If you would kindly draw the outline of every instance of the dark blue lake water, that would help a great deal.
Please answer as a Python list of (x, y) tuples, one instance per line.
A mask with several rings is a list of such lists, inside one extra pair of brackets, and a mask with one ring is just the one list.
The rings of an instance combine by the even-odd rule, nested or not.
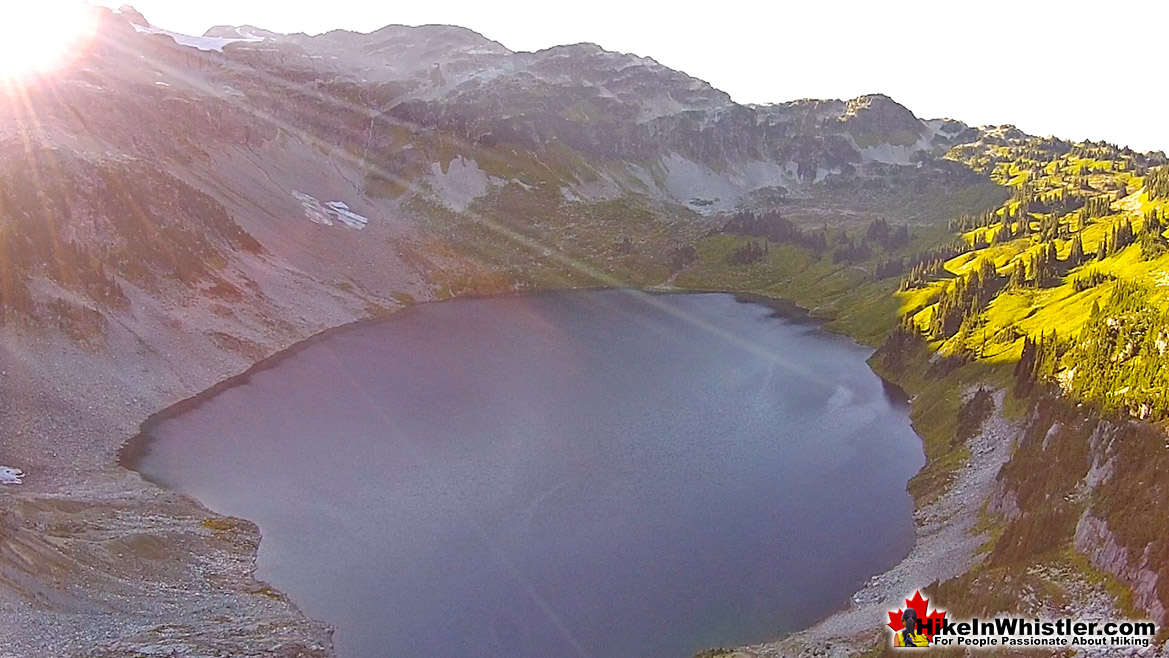
[(133, 465), (150, 479), (196, 497), (218, 512), (256, 520), (263, 532), (258, 575), (290, 595), (308, 615), (334, 624), (341, 657), (684, 658), (703, 648), (765, 641), (802, 627), (843, 606), (866, 579), (898, 562), (912, 546), (911, 502), (905, 484), (924, 462), (920, 441), (910, 428), (906, 405), (864, 363), (872, 351), (790, 314), (721, 294), (663, 295), (607, 291), (460, 301), (418, 306), (388, 319), (358, 325), (310, 343), (184, 411), (149, 424), (147, 448)]

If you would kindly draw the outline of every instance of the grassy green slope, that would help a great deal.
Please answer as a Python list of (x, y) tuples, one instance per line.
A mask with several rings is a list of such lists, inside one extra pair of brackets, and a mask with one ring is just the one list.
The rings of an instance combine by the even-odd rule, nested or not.
[[(1119, 608), (1143, 617), (1126, 584), (1097, 567), (1073, 545), (1076, 522), (1086, 513), (1102, 518), (1135, 562), (1147, 553), (1169, 556), (1169, 475), (1152, 465), (1164, 462), (1164, 426), (1169, 407), (1169, 254), (1163, 217), (1169, 210), (1169, 170), (1161, 156), (1148, 157), (1105, 145), (1026, 139), (974, 144), (948, 154), (1012, 189), (1011, 197), (982, 213), (952, 221), (953, 233), (917, 229), (914, 244), (893, 254), (880, 251), (864, 262), (841, 265), (801, 247), (774, 244), (758, 262), (731, 266), (732, 255), (752, 238), (717, 233), (699, 242), (699, 260), (676, 278), (679, 286), (698, 289), (731, 289), (791, 299), (832, 320), (828, 326), (883, 348), (874, 356), (873, 367), (914, 395), (913, 422), (923, 440), (929, 463), (909, 486), (920, 504), (945, 491), (955, 470), (969, 457), (962, 441), (963, 392), (979, 385), (1009, 389), (1006, 412), (1024, 421), (1026, 431), (999, 481), (1021, 510), (1015, 517), (986, 514), (986, 557), (972, 572), (930, 588), (959, 614), (990, 614), (1027, 608), (1068, 605), (1084, 585), (1109, 593)], [(932, 270), (879, 280), (873, 275), (879, 261), (945, 245), (956, 236), (963, 246)], [(1084, 483), (1102, 439), (1124, 472), (1086, 490)], [(944, 310), (957, 287), (971, 285), (976, 272), (989, 273), (977, 284), (982, 294)], [(1028, 367), (1018, 367), (1028, 345), (1046, 344)], [(1151, 568), (1169, 579), (1169, 559), (1157, 559)], [(940, 327), (935, 318), (948, 312), (956, 321)]]

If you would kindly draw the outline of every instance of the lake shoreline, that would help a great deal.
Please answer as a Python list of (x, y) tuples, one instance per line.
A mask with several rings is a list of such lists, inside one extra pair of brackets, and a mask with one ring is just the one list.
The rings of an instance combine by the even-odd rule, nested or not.
[[(1016, 438), (1022, 429), (1018, 422), (1007, 418), (1003, 412), (1004, 399), (1008, 392), (1000, 390), (995, 393), (995, 408), (981, 430), (966, 442), (967, 448), (980, 459), (967, 461), (944, 493), (936, 499), (916, 507), (914, 514), (916, 540), (910, 554), (892, 568), (874, 577), (852, 597), (850, 605), (808, 627), (776, 641), (744, 648), (727, 654), (728, 658), (768, 658), (826, 656), (845, 656), (863, 652), (887, 640), (888, 611), (904, 608), (904, 599), (930, 585), (963, 574), (979, 561), (977, 556), (988, 536), (988, 529), (979, 527), (982, 504), (994, 494), (997, 471), (1009, 460)], [(965, 392), (967, 396), (974, 394), (972, 389)]]
[[(810, 311), (788, 300), (758, 294), (734, 291), (645, 288), (616, 288), (599, 286), (579, 289), (556, 289), (494, 295), (458, 296), (449, 300), (438, 300), (409, 304), (386, 316), (361, 319), (324, 330), (254, 363), (243, 372), (220, 381), (213, 386), (153, 414), (140, 424), (140, 431), (124, 443), (118, 453), (118, 464), (137, 473), (133, 466), (149, 451), (151, 429), (170, 418), (188, 412), (213, 397), (229, 389), (247, 384), (252, 377), (277, 365), (324, 340), (386, 321), (400, 320), (402, 316), (425, 306), (448, 301), (467, 301), (487, 299), (555, 296), (586, 291), (617, 290), (654, 295), (676, 295), (723, 294), (733, 296), (738, 302), (766, 306), (777, 316), (802, 324), (822, 328), (830, 320), (812, 315)], [(868, 366), (868, 370), (877, 375), (885, 387), (903, 403), (908, 404), (908, 398), (903, 390)], [(855, 345), (861, 345), (845, 332), (829, 332)], [(838, 613), (830, 613), (825, 617), (830, 617)]]
[[(229, 389), (246, 384), (256, 374), (269, 369), (322, 341), (378, 323), (397, 319), (422, 306), (463, 301), (549, 296), (577, 292), (618, 290), (658, 295), (693, 294), (728, 294), (743, 302), (764, 305), (786, 318), (801, 321), (823, 328), (829, 320), (813, 316), (810, 311), (788, 300), (753, 293), (715, 290), (692, 290), (672, 288), (628, 288), (598, 286), (487, 294), (463, 295), (441, 300), (430, 300), (408, 304), (383, 316), (362, 318), (320, 331), (255, 362), (244, 371), (221, 380), (210, 387), (151, 414), (139, 424), (139, 432), (122, 443), (117, 452), (117, 465), (136, 472), (132, 465), (143, 457), (149, 449), (149, 430), (159, 423), (197, 407), (203, 402)], [(885, 382), (896, 385), (874, 371)], [(842, 332), (831, 332), (843, 336), (849, 336)]]
[[(318, 336), (382, 318), (361, 312), (359, 303), (342, 313), (314, 288), (307, 288), (297, 307), (319, 330), (266, 332), (264, 355), (241, 359), (223, 346), (205, 345), (202, 352), (177, 352), (173, 363), (152, 357), (139, 367), (197, 369), (198, 376), (170, 377), (167, 388), (134, 376), (126, 382), (108, 427), (74, 438), (63, 430), (46, 433), (50, 440), (78, 454), (61, 473), (39, 466), (34, 453), (17, 444), (6, 456), (31, 474), (24, 485), (2, 489), (16, 512), (0, 520), (0, 528), (35, 555), (59, 552), (76, 574), (56, 583), (46, 580), (37, 561), (27, 563), (26, 587), (14, 592), (7, 602), (0, 597), (0, 622), (26, 630), (12, 647), (21, 655), (50, 658), (66, 655), (87, 655), (92, 647), (105, 647), (104, 658), (137, 656), (142, 649), (170, 646), (222, 646), (245, 653), (256, 646), (285, 647), (304, 656), (333, 657), (330, 627), (306, 618), (286, 596), (255, 577), (255, 562), (261, 533), (251, 522), (222, 518), (194, 499), (169, 492), (119, 464), (119, 456), (147, 422), (177, 405), (193, 404), (274, 357)], [(113, 577), (127, 562), (109, 557), (108, 541), (67, 535), (51, 548), (41, 529), (48, 522), (106, 529), (116, 504), (126, 521), (115, 534), (128, 534), (168, 547), (164, 555), (145, 558), (154, 576), (126, 580)], [(97, 373), (122, 371), (127, 366), (107, 357), (88, 357), (69, 342), (46, 346), (29, 338), (15, 348), (30, 353), (54, 352), (75, 374), (69, 381), (72, 399), (94, 402), (102, 398), (90, 382), (102, 381)], [(127, 612), (99, 617), (78, 616), (98, 593), (118, 591)], [(202, 611), (212, 606), (233, 609), (241, 624), (268, 629), (259, 634), (231, 624), (209, 622)], [(742, 290), (649, 287), (642, 290), (655, 294), (720, 292), (737, 296), (751, 294)], [(760, 294), (759, 300), (802, 311), (818, 321), (822, 319), (789, 299)], [(94, 375), (76, 372), (77, 360), (93, 360)], [(94, 424), (78, 411), (61, 420), (87, 426)], [(47, 506), (69, 503), (78, 511), (33, 512)], [(25, 602), (47, 595), (59, 601), (46, 608)], [(384, 308), (394, 316), (428, 300)], [(521, 294), (545, 294), (569, 291), (573, 288), (557, 288)], [(108, 446), (94, 443), (93, 433), (109, 437)], [(60, 644), (59, 637), (74, 637), (79, 644)], [(456, 295), (457, 300), (501, 295)], [(219, 637), (226, 631), (236, 638), (225, 644)], [(852, 338), (850, 334), (828, 325), (827, 330)], [(40, 417), (53, 417), (56, 411), (45, 411)]]

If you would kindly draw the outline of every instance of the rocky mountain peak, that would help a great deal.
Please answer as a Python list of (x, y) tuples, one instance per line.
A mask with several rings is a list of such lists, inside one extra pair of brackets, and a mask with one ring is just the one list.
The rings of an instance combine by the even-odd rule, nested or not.
[(846, 116), (853, 116), (868, 112), (872, 112), (884, 116), (907, 116), (914, 120), (918, 120), (916, 116), (906, 107), (885, 94), (865, 94), (852, 99), (846, 102)]
[(846, 126), (846, 130), (854, 137), (861, 148), (881, 143), (886, 143), (898, 146), (910, 146), (919, 141), (925, 132), (925, 127), (922, 121), (907, 108), (886, 95), (878, 94), (869, 94), (847, 101), (844, 112), (840, 119)]
[(145, 25), (150, 23), (140, 12), (130, 5), (121, 5), (114, 13), (119, 15), (126, 19), (135, 21)]

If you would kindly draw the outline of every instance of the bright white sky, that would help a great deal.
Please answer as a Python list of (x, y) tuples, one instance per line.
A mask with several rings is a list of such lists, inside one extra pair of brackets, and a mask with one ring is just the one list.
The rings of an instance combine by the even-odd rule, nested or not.
[[(318, 33), (337, 28), (368, 32), (388, 24), (453, 24), (471, 28), (517, 51), (588, 41), (612, 50), (644, 55), (705, 80), (743, 103), (779, 102), (799, 98), (850, 98), (866, 93), (885, 92), (924, 118), (951, 117), (974, 125), (1012, 123), (1030, 133), (1076, 139), (1103, 139), (1140, 149), (1169, 151), (1169, 85), (1164, 81), (1169, 3), (1162, 0), (1131, 0), (1121, 3), (1073, 0), (799, 0), (687, 2), (639, 2), (628, 0), (591, 0), (583, 2), (452, 0), (393, 2), (374, 0), (140, 0), (131, 3), (157, 26), (198, 35), (215, 24), (250, 24), (275, 31)], [(96, 0), (98, 4), (119, 5), (123, 0)]]

